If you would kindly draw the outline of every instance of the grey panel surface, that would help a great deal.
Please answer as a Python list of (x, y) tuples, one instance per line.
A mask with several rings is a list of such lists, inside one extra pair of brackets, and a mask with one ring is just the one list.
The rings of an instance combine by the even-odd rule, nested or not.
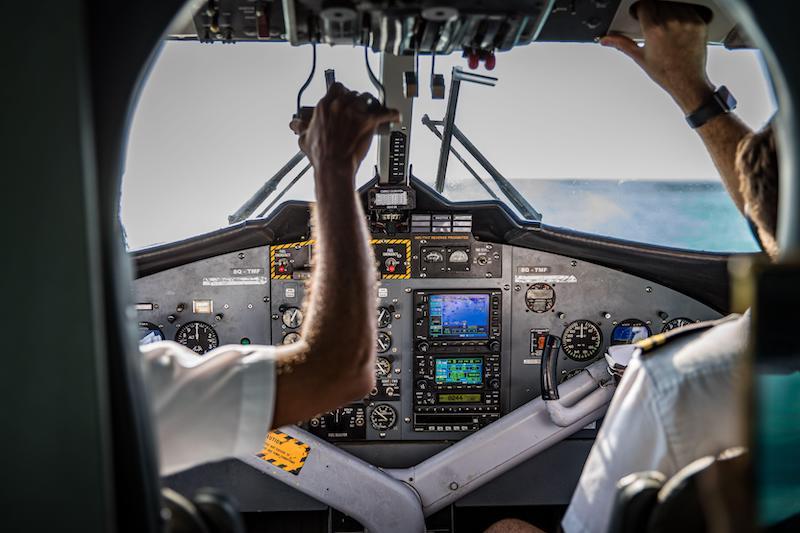
[[(568, 503), (574, 490), (593, 441), (589, 439), (568, 439), (543, 452), (469, 494), (457, 502), (457, 506), (512, 505), (563, 505)], [(213, 486), (236, 498), (243, 512), (312, 511), (323, 510), (327, 508), (324, 504), (255, 469), (235, 459), (195, 467), (164, 479), (164, 484), (186, 495), (191, 495), (200, 487)], [(381, 455), (390, 455), (401, 463), (415, 464), (428, 457), (444, 445), (435, 443), (371, 443), (362, 445), (343, 444), (339, 446), (369, 462)]]
[[(195, 262), (138, 279), (135, 283), (136, 303), (153, 304), (153, 310), (137, 310), (137, 320), (150, 322), (160, 327), (167, 340), (173, 340), (180, 325), (193, 321), (201, 321), (212, 325), (219, 338), (219, 344), (238, 344), (244, 338), (248, 338), (254, 344), (270, 344), (267, 310), (268, 302), (268, 288), (267, 247), (258, 247)], [(209, 314), (194, 314), (192, 304), (194, 300), (212, 300), (213, 312)], [(171, 324), (167, 318), (172, 314), (176, 320)], [(176, 311), (181, 303), (185, 309), (181, 312)], [(222, 314), (221, 320), (214, 320), (217, 314)]]
[[(675, 291), (652, 282), (604, 267), (553, 254), (514, 247), (513, 274), (506, 280), (513, 284), (511, 333), (512, 340), (510, 397), (512, 409), (540, 395), (540, 365), (531, 361), (530, 342), (532, 329), (547, 329), (552, 334), (561, 336), (567, 324), (579, 319), (587, 319), (600, 326), (603, 338), (602, 347), (597, 357), (589, 361), (579, 362), (569, 359), (562, 351), (559, 357), (559, 373), (563, 378), (572, 370), (584, 367), (601, 357), (608, 348), (613, 328), (623, 320), (635, 318), (646, 322), (654, 334), (660, 332), (665, 322), (675, 317), (686, 317), (695, 320), (708, 320), (719, 318), (719, 313), (704, 305)], [(525, 302), (525, 292), (531, 284), (545, 281), (555, 289), (556, 301), (552, 309), (542, 313), (529, 312)], [(667, 319), (660, 318), (659, 312), (666, 313)]]

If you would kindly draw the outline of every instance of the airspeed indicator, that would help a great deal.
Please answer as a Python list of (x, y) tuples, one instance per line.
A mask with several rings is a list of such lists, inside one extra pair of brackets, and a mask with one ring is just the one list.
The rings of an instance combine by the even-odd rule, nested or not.
[(602, 344), (602, 333), (598, 325), (588, 320), (582, 319), (570, 323), (565, 329), (562, 335), (562, 348), (567, 356), (571, 359), (577, 361), (587, 361), (592, 359), (597, 356), (600, 351)]

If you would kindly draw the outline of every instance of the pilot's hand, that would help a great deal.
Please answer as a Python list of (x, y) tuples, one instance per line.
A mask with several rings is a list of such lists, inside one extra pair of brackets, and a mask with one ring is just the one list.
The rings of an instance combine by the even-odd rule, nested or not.
[(376, 130), (380, 125), (398, 121), (400, 117), (396, 110), (386, 109), (370, 93), (359, 93), (347, 90), (341, 83), (334, 83), (316, 106), (310, 124), (298, 119), (291, 121), (290, 127), (299, 137), (299, 145), (317, 171), (324, 165), (341, 170), (353, 178), (359, 165), (366, 155)]
[(600, 44), (619, 50), (635, 61), (653, 80), (670, 94), (686, 114), (693, 112), (709, 99), (714, 89), (707, 76), (706, 69), (706, 59), (707, 25), (693, 6), (681, 3), (644, 0), (638, 4), (636, 14), (639, 20), (645, 43), (644, 47), (640, 47), (632, 40), (624, 36), (612, 35), (602, 38)]

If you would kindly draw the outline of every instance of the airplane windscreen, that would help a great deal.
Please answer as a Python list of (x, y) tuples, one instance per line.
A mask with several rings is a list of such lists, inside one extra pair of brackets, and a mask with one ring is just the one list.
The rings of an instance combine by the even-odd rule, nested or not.
[[(751, 252), (759, 249), (743, 217), (736, 211), (703, 145), (670, 99), (621, 53), (592, 44), (536, 43), (498, 55), (496, 68), (488, 73), (482, 67), (475, 72), (498, 77), (496, 87), (463, 85), (454, 122), (473, 145), (542, 217), (543, 224), (636, 241), (687, 249), (726, 252)], [(311, 47), (241, 43), (232, 46), (167, 41), (144, 87), (131, 127), (122, 195), (122, 217), (130, 250), (170, 242), (228, 226), (230, 215), (298, 152), (296, 140), (287, 127), (296, 103), (297, 90), (310, 73)], [(764, 125), (776, 108), (757, 52), (709, 47), (709, 70), (713, 82), (727, 85), (739, 101), (738, 113), (753, 129)], [(441, 142), (422, 119), (443, 120), (448, 100), (434, 100), (424, 79), (414, 103), (410, 157), (413, 175), (431, 186), (435, 185)], [(473, 170), (469, 170), (451, 154), (442, 195), (453, 201), (497, 199), (524, 218), (481, 165), (456, 138), (451, 146)], [(323, 69), (335, 68), (337, 79), (356, 91), (375, 91), (368, 79), (361, 48), (319, 46), (317, 74), (303, 98), (303, 105), (313, 105), (324, 93)], [(313, 200), (312, 169), (302, 175), (303, 161), (284, 178), (269, 200), (250, 217), (265, 215), (286, 200)], [(452, 66), (468, 67), (458, 54), (436, 58), (436, 67), (449, 85)], [(375, 144), (358, 172), (358, 186), (374, 177)], [(420, 73), (430, 73), (430, 57), (420, 58)], [(378, 70), (379, 56), (370, 53), (373, 69)]]

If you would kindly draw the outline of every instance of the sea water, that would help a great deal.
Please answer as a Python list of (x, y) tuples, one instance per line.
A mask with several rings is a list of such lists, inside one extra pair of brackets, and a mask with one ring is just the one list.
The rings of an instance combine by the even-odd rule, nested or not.
[[(510, 179), (512, 183), (533, 207), (543, 215), (543, 224), (633, 241), (691, 250), (719, 252), (755, 252), (759, 249), (746, 221), (736, 208), (721, 182), (587, 180), (554, 180)], [(491, 198), (475, 180), (459, 179), (446, 184), (445, 196), (454, 201), (485, 199)], [(491, 187), (500, 199), (509, 203), (492, 182)]]

